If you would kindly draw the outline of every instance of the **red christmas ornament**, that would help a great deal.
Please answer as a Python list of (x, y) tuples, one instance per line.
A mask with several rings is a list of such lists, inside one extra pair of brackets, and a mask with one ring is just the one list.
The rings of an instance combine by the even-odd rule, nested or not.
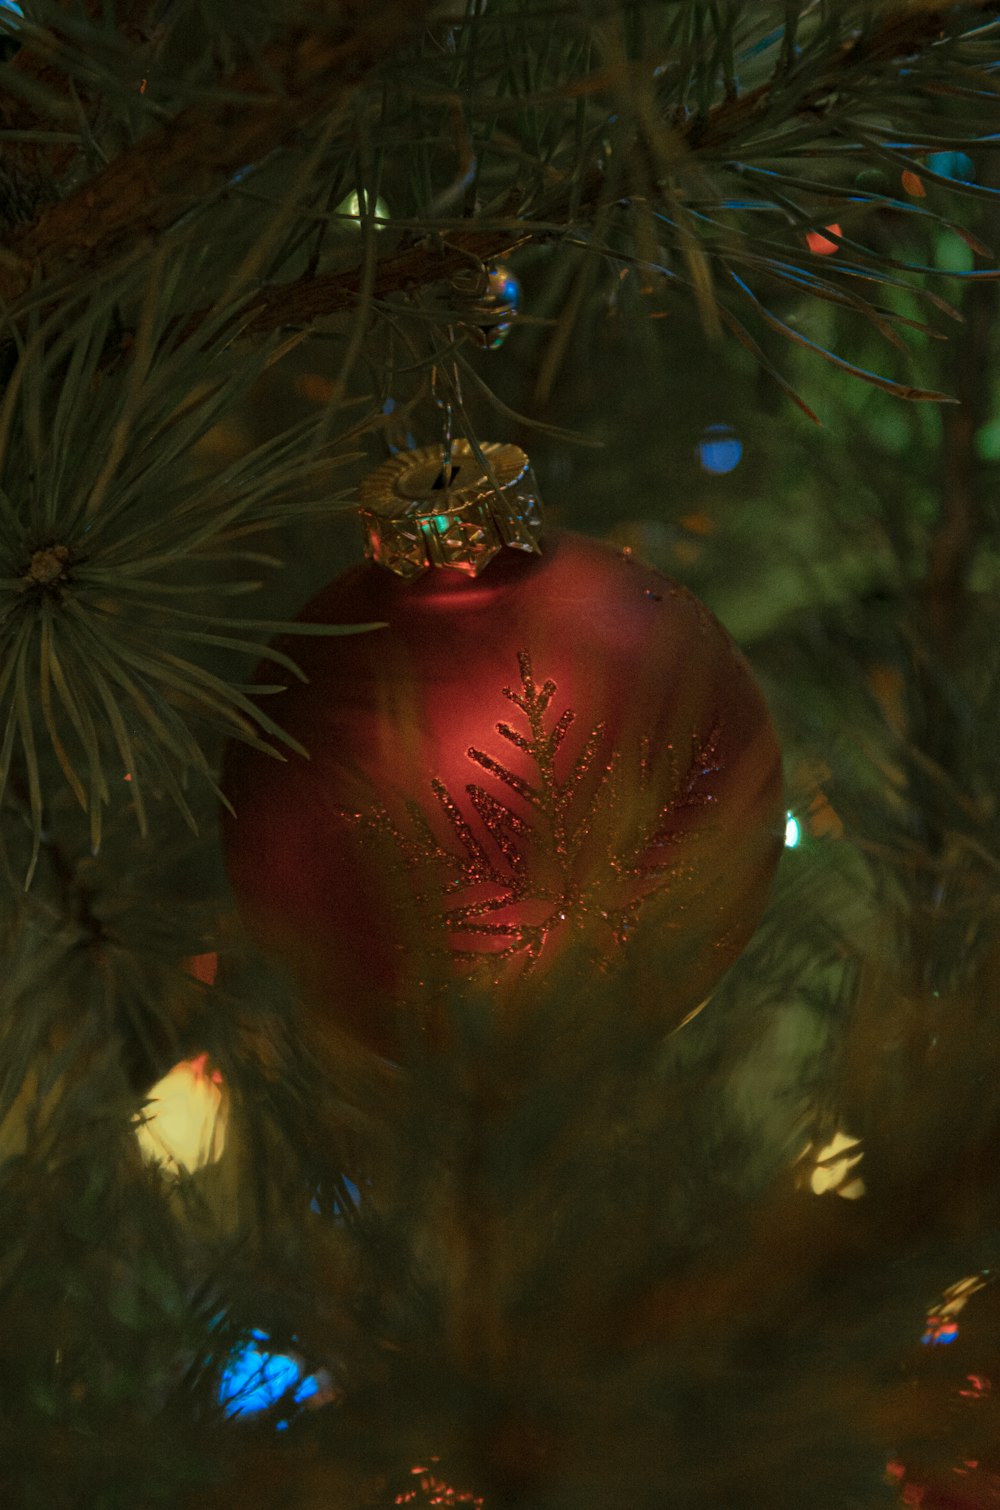
[(459, 969), (501, 986), (558, 958), (572, 939), (605, 958), (625, 942), (641, 915), (657, 918), (664, 1027), (676, 1026), (702, 1002), (756, 927), (783, 841), (785, 822), (778, 747), (766, 707), (744, 659), (713, 615), (688, 592), (624, 553), (578, 535), (549, 530), (538, 554), (539, 520), (527, 458), (514, 446), (486, 446), (489, 479), (467, 444), (456, 442), (449, 487), (443, 487), (437, 450), (406, 453), (378, 470), (361, 491), (371, 559), (329, 584), (300, 614), (307, 623), (387, 625), (363, 634), (297, 641), (293, 654), (309, 680), (282, 693), (275, 716), (311, 755), (280, 763), (244, 745), (230, 747), (222, 783), (236, 815), (223, 819), (226, 859), (238, 906), (261, 947), (288, 962), (305, 996), (332, 1023), (385, 1055), (398, 1055), (405, 990), (420, 951), (440, 947)]

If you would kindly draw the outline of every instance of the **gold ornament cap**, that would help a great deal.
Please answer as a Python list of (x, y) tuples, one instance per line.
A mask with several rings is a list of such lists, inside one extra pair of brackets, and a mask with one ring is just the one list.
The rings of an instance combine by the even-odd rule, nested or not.
[(431, 567), (449, 567), (476, 577), (504, 546), (540, 555), (541, 511), (537, 488), (527, 454), (515, 444), (484, 442), (476, 454), (467, 440), (457, 438), (452, 445), (450, 477), (444, 477), (441, 448), (435, 445), (401, 453), (381, 465), (362, 482), (359, 492), (359, 511), (365, 535), (365, 556), (410, 581)]

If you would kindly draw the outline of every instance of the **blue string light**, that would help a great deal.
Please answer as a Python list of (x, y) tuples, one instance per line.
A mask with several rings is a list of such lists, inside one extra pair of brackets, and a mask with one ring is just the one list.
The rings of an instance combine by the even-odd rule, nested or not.
[[(229, 1418), (248, 1417), (261, 1414), (287, 1397), (293, 1404), (300, 1405), (319, 1392), (320, 1384), (314, 1375), (302, 1376), (301, 1364), (291, 1356), (267, 1351), (263, 1345), (269, 1341), (268, 1334), (255, 1328), (251, 1334), (252, 1340), (234, 1352), (221, 1375), (218, 1391), (219, 1402)], [(285, 1421), (277, 1423), (279, 1430), (288, 1425)]]
[(940, 1322), (938, 1318), (932, 1318), (931, 1322), (921, 1339), (922, 1344), (934, 1346), (948, 1345), (954, 1342), (958, 1336), (958, 1325), (954, 1322)]
[(721, 424), (714, 424), (706, 427), (696, 452), (703, 470), (713, 475), (723, 475), (733, 471), (740, 461), (743, 453), (743, 444), (729, 425)]
[(955, 150), (931, 153), (926, 160), (927, 166), (932, 172), (963, 182), (974, 182), (976, 175), (975, 164), (968, 154)]

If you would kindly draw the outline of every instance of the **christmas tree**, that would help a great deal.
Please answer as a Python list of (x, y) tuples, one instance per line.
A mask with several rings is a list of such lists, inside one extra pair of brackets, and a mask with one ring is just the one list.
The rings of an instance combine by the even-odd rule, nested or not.
[(0, 369), (0, 1504), (25, 1510), (256, 1506), (286, 1510), (438, 1505), (527, 1510), (981, 1510), (1000, 1505), (1000, 1180), (1000, 813), (999, 214), (1000, 4), (914, 0), (466, 0), (277, 0), (0, 0)]

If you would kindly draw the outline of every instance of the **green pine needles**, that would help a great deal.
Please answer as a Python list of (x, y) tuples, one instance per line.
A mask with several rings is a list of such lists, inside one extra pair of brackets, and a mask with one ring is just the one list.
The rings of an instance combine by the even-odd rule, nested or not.
[[(997, 383), (1000, 0), (22, 0), (0, 6), (0, 1351), (0, 1502), (17, 1510), (357, 1509), (402, 1503), (416, 1463), (496, 1510), (717, 1510), (720, 1505), (806, 1510), (888, 1505), (887, 1473), (958, 1433), (944, 1465), (996, 1462), (992, 1418), (955, 1391), (998, 1350), (997, 1289), (976, 1287), (958, 1348), (929, 1356), (948, 1385), (915, 1386), (931, 1299), (997, 1262), (1000, 1103), (996, 1092), (1000, 493)], [(661, 938), (606, 975), (579, 961), (534, 985), (522, 1036), (508, 1033), (491, 994), (460, 998), (413, 954), (407, 1003), (454, 1017), (454, 1054), (417, 1053), (405, 1069), (339, 1045), (321, 1062), (303, 1013), (236, 931), (214, 828), (223, 744), (293, 749), (261, 661), (295, 672), (279, 633), (343, 633), (288, 620), (313, 589), (361, 552), (328, 527), (381, 449), (438, 443), (447, 406), (457, 435), (532, 441), (552, 519), (608, 535), (692, 586), (754, 651), (783, 730), (799, 844), (781, 865), (771, 914), (697, 1021), (665, 1042), (653, 1028), (676, 986)], [(134, 1121), (171, 1065), (208, 1054), (231, 1101), (225, 1157), (172, 1186), (141, 1161)], [(336, 1403), (277, 1401), (254, 1422), (226, 1417), (219, 1384), (228, 1358), (257, 1329), (332, 1379)], [(512, 256), (524, 303), (502, 352), (475, 340), (488, 267)], [(864, 1200), (808, 1189), (808, 1161), (840, 1133), (864, 1149)], [(471, 847), (458, 830), (452, 869), (477, 873), (464, 921), (488, 917), (481, 887), (517, 883), (485, 854), (503, 828), (495, 812)], [(738, 470), (711, 465), (721, 436)]]
[[(999, 24), (989, 5), (703, 3), (697, 0), (564, 12), (500, 0), (445, 17), (423, 4), (276, 10), (233, 38), (227, 9), (190, 3), (119, 26), (112, 6), (95, 13), (40, 0), (12, 30), (1, 124), (10, 237), (0, 265), (7, 382), (1, 413), (0, 791), (16, 772), (38, 841), (46, 803), (44, 744), (100, 839), (101, 813), (124, 778), (141, 825), (150, 794), (168, 795), (187, 813), (189, 778), (213, 781), (214, 758), (197, 730), (280, 744), (280, 729), (222, 653), (257, 657), (278, 626), (235, 611), (254, 583), (229, 569), (274, 564), (250, 537), (330, 499), (336, 463), (394, 395), (430, 424), (431, 373), (453, 355), (479, 398), (492, 390), (468, 358), (452, 278), (517, 246), (534, 246), (538, 307), (551, 327), (539, 364), (537, 399), (551, 393), (570, 349), (606, 297), (636, 302), (622, 280), (656, 299), (694, 301), (708, 335), (732, 334), (809, 415), (772, 340), (776, 335), (901, 398), (942, 401), (945, 392), (873, 370), (810, 336), (787, 316), (789, 296), (805, 296), (861, 318), (904, 361), (909, 337), (941, 334), (910, 308), (916, 297), (935, 315), (955, 313), (926, 282), (927, 260), (894, 253), (881, 229), (889, 216), (928, 230), (949, 226), (979, 258), (992, 252), (947, 214), (952, 194), (990, 197), (996, 190), (928, 167), (928, 155), (979, 142), (983, 102), (992, 98)], [(314, 329), (339, 348), (339, 368), (324, 415), (292, 425), (251, 455), (213, 472), (196, 463), (198, 443), (251, 392), (256, 379)], [(987, 267), (946, 273), (971, 280), (998, 276)]]
[[(3, 563), (0, 584), (0, 791), (14, 772), (26, 794), (35, 836), (33, 870), (45, 808), (43, 740), (90, 822), (91, 846), (100, 846), (102, 812), (124, 780), (142, 832), (147, 824), (147, 793), (170, 797), (194, 825), (185, 789), (192, 775), (215, 787), (213, 762), (198, 735), (205, 728), (275, 750), (283, 736), (256, 698), (247, 684), (205, 666), (204, 650), (259, 659), (273, 634), (303, 627), (250, 619), (226, 609), (260, 585), (237, 570), (271, 568), (281, 563), (253, 546), (254, 536), (294, 509), (329, 508), (339, 458), (324, 438), (322, 420), (310, 419), (219, 472), (197, 476), (191, 458), (200, 440), (246, 393), (274, 353), (266, 342), (250, 359), (205, 351), (204, 332), (175, 347), (163, 338), (180, 267), (164, 278), (162, 258), (147, 284), (137, 330), (124, 351), (109, 301), (89, 308), (60, 339), (38, 321), (17, 353), (0, 416), (0, 557)], [(269, 658), (293, 670), (289, 657), (272, 650)]]

